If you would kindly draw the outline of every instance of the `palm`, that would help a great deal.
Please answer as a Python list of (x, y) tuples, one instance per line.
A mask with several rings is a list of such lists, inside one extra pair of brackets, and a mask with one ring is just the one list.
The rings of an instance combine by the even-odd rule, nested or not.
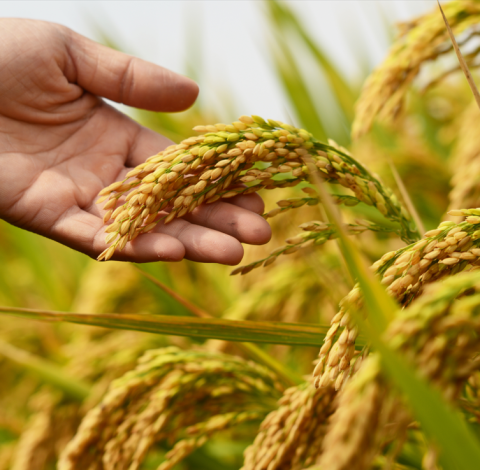
[[(140, 126), (83, 88), (88, 86), (91, 91), (117, 100), (150, 108), (180, 109), (191, 103), (192, 98), (185, 98), (185, 90), (192, 84), (173, 84), (172, 89), (183, 92), (175, 105), (172, 94), (162, 88), (163, 100), (153, 88), (148, 96), (129, 75), (139, 74), (146, 63), (138, 62), (136, 68), (132, 66), (133, 61), (124, 59), (123, 69), (117, 64), (120, 74), (108, 88), (102, 79), (98, 64), (93, 67), (86, 50), (92, 43), (80, 44), (80, 52), (59, 42), (59, 32), (52, 25), (30, 22), (29, 35), (34, 27), (43, 40), (38, 51), (30, 44), (31, 57), (15, 53), (15, 47), (24, 49), (26, 45), (17, 40), (9, 49), (12, 59), (8, 60), (0, 54), (0, 67), (3, 60), (6, 65), (0, 71), (0, 122), (1, 166), (9, 171), (0, 172), (0, 216), (11, 223), (46, 236), (94, 257), (105, 248), (102, 212), (94, 203), (99, 191), (110, 183), (120, 180), (130, 169), (169, 144), (168, 139)], [(269, 239), (269, 230), (264, 221), (249, 210), (260, 211), (262, 204), (257, 198), (237, 198), (236, 205), (220, 203), (207, 208), (200, 207), (189, 217), (189, 221), (179, 220), (167, 226), (160, 225), (155, 233), (141, 236), (117, 258), (139, 261), (177, 260), (185, 256), (198, 261), (213, 261), (231, 264), (240, 261), (242, 250), (237, 240), (252, 243), (262, 243)], [(1, 30), (3, 35), (8, 34), (9, 20), (1, 20), (8, 23)], [(91, 53), (100, 56), (108, 52), (102, 49)], [(89, 76), (88, 67), (93, 69), (93, 77)], [(18, 38), (19, 33), (18, 23), (15, 27)]]

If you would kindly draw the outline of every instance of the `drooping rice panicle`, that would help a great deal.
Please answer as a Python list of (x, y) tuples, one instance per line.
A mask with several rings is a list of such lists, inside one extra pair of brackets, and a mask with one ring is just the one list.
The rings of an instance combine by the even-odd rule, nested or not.
[(159, 468), (163, 470), (169, 469), (206, 441), (214, 432), (228, 428), (243, 422), (260, 420), (272, 409), (283, 389), (272, 373), (258, 365), (224, 354), (195, 351), (182, 351), (174, 347), (146, 351), (136, 368), (114, 382), (100, 404), (90, 410), (84, 418), (76, 435), (64, 451), (59, 461), (59, 470), (90, 469), (112, 470), (120, 468), (138, 469), (151, 446), (158, 441), (164, 440), (175, 445)]
[(333, 411), (335, 393), (333, 388), (317, 390), (308, 382), (299, 386), (287, 389), (279, 403), (279, 408), (268, 415), (262, 423), (259, 431), (252, 445), (246, 449), (244, 465), (241, 470), (277, 470), (281, 469), (300, 470), (313, 463), (320, 452), (326, 429), (326, 421)]
[[(397, 251), (387, 253), (377, 262), (372, 267), (381, 278), (381, 283), (387, 286), (387, 290), (401, 305), (407, 305), (421, 293), (426, 284), (462, 271), (476, 269), (480, 266), (480, 208), (463, 210), (451, 211), (451, 215), (467, 217), (465, 222), (458, 224), (448, 221), (441, 223), (438, 229), (427, 232), (424, 239)], [(360, 309), (362, 304), (360, 290), (357, 285), (340, 303), (340, 310), (331, 321), (331, 327), (324, 340), (314, 372), (316, 386), (321, 387), (334, 381), (339, 389), (350, 371), (350, 361), (355, 353), (355, 340), (359, 332), (350, 316), (349, 309)]]
[[(480, 272), (471, 272), (455, 275), (427, 286), (423, 295), (391, 323), (384, 339), (413, 363), (421, 375), (436, 385), (448, 401), (458, 400), (460, 406), (475, 411), (478, 417), (478, 398), (467, 393), (460, 394), (480, 369), (480, 362), (475, 358), (480, 351), (478, 336), (480, 332)], [(324, 450), (319, 462), (321, 468), (332, 470), (346, 470), (351, 468), (366, 470), (370, 468), (374, 457), (383, 448), (405, 434), (413, 420), (403, 399), (388, 384), (381, 371), (379, 357), (375, 353), (365, 361), (356, 375), (346, 385), (339, 397), (338, 405), (325, 438)]]
[[(424, 63), (433, 61), (440, 56), (453, 51), (448, 32), (441, 14), (436, 6), (434, 10), (430, 13), (403, 25), (401, 34), (392, 47), (385, 61), (370, 75), (365, 84), (356, 106), (355, 120), (352, 126), (352, 132), (353, 138), (357, 138), (369, 131), (376, 117), (385, 121), (391, 120), (400, 110), (409, 87), (420, 71)], [(459, 2), (450, 2), (445, 4), (443, 8), (446, 17), (455, 35), (465, 31), (466, 36), (461, 43), (464, 44), (475, 38), (477, 31), (474, 27), (480, 20), (480, 4), (474, 0), (466, 0)], [(465, 57), (469, 66), (477, 55)]]
[[(168, 223), (191, 212), (202, 203), (208, 204), (242, 194), (249, 194), (264, 189), (269, 190), (296, 185), (303, 181), (308, 181), (308, 170), (303, 158), (312, 158), (326, 182), (339, 184), (352, 191), (356, 199), (377, 208), (385, 217), (400, 224), (402, 239), (408, 243), (418, 239), (418, 233), (410, 216), (392, 192), (341, 147), (330, 141), (330, 145), (319, 142), (307, 131), (282, 123), (257, 117), (243, 116), (231, 125), (199, 126), (194, 129), (206, 134), (184, 140), (181, 144), (172, 146), (152, 157), (127, 174), (127, 178), (121, 182), (114, 183), (100, 192), (99, 202), (107, 201), (103, 208), (107, 211), (104, 218), (105, 223), (112, 222), (106, 229), (106, 243), (111, 245), (97, 258), (101, 260), (111, 259), (116, 249), (121, 250), (140, 234), (152, 230), (158, 222)], [(247, 187), (238, 186), (247, 183)]]

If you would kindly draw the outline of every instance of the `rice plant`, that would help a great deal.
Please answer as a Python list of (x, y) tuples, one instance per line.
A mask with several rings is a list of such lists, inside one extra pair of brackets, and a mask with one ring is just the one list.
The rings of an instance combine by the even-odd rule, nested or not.
[[(479, 142), (475, 128), (480, 110), (475, 107), (458, 67), (443, 69), (439, 59), (454, 52), (439, 9), (403, 25), (386, 61), (368, 78), (361, 94), (336, 70), (286, 3), (273, 1), (264, 5), (270, 27), (288, 56), (295, 57), (292, 43), (310, 52), (326, 75), (342, 112), (339, 122), (352, 125), (352, 141), (340, 145), (329, 138), (298, 68), (287, 73), (282, 57), (271, 54), (302, 127), (246, 114), (230, 124), (216, 123), (208, 110), (193, 109), (182, 122), (142, 112), (138, 117), (155, 129), (164, 124), (180, 143), (145, 158), (145, 162), (100, 193), (108, 247), (98, 258), (107, 263), (86, 262), (63, 249), (2, 224), (0, 236), (13, 250), (0, 250), (1, 321), (0, 354), (0, 470), (244, 469), (261, 470), (474, 469), (480, 459), (479, 361), (480, 220), (478, 171)], [(244, 263), (229, 274), (224, 267), (193, 264), (135, 266), (107, 261), (137, 237), (209, 203), (259, 191), (268, 206), (263, 216), (273, 224), (273, 247), (251, 247)], [(444, 4), (445, 17), (462, 48), (475, 43), (480, 3), (470, 0)], [(433, 63), (438, 66), (428, 85), (416, 85), (417, 74)], [(465, 53), (466, 64), (474, 70), (478, 51)], [(186, 126), (195, 122), (197, 135), (187, 136)], [(47, 263), (54, 263), (57, 269), (44, 275)]]

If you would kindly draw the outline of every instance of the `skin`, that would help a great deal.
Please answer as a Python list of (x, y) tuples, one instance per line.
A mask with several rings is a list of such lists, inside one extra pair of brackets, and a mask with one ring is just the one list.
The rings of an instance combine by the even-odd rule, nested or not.
[[(102, 46), (60, 25), (40, 21), (17, 19), (0, 19), (0, 218), (14, 225), (47, 237), (95, 258), (106, 248), (102, 209), (95, 204), (99, 191), (109, 184), (122, 179), (127, 172), (172, 143), (166, 138), (138, 124), (103, 101), (101, 97), (131, 106), (154, 111), (172, 112), (185, 110), (193, 104), (198, 94), (198, 86), (191, 80), (159, 66)], [(178, 261), (184, 258), (201, 262), (213, 262), (234, 265), (244, 257), (241, 243), (264, 244), (271, 238), (270, 227), (260, 215), (264, 209), (262, 200), (255, 194), (199, 207), (187, 217), (175, 220), (166, 226), (160, 223), (153, 233), (141, 235), (113, 258), (133, 262)]]

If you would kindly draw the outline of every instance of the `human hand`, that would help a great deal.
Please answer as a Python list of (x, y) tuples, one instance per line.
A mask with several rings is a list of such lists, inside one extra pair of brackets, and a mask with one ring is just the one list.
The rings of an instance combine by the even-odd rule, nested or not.
[[(144, 109), (168, 112), (184, 110), (193, 104), (198, 94), (198, 87), (193, 81), (163, 68), (102, 46), (60, 25), (32, 20), (0, 19), (0, 217), (14, 225), (45, 236), (95, 258), (106, 248), (102, 210), (94, 204), (99, 191), (107, 185), (123, 179), (128, 171), (172, 143), (168, 139), (138, 124), (103, 101), (100, 97)], [(259, 215), (263, 210), (263, 202), (255, 193), (197, 208), (184, 219), (177, 219), (167, 225), (159, 223), (153, 232), (138, 237), (112, 259), (140, 262), (180, 260), (184, 257), (195, 261), (237, 264), (243, 256), (242, 242), (253, 244), (267, 243), (271, 233), (267, 222)]]

